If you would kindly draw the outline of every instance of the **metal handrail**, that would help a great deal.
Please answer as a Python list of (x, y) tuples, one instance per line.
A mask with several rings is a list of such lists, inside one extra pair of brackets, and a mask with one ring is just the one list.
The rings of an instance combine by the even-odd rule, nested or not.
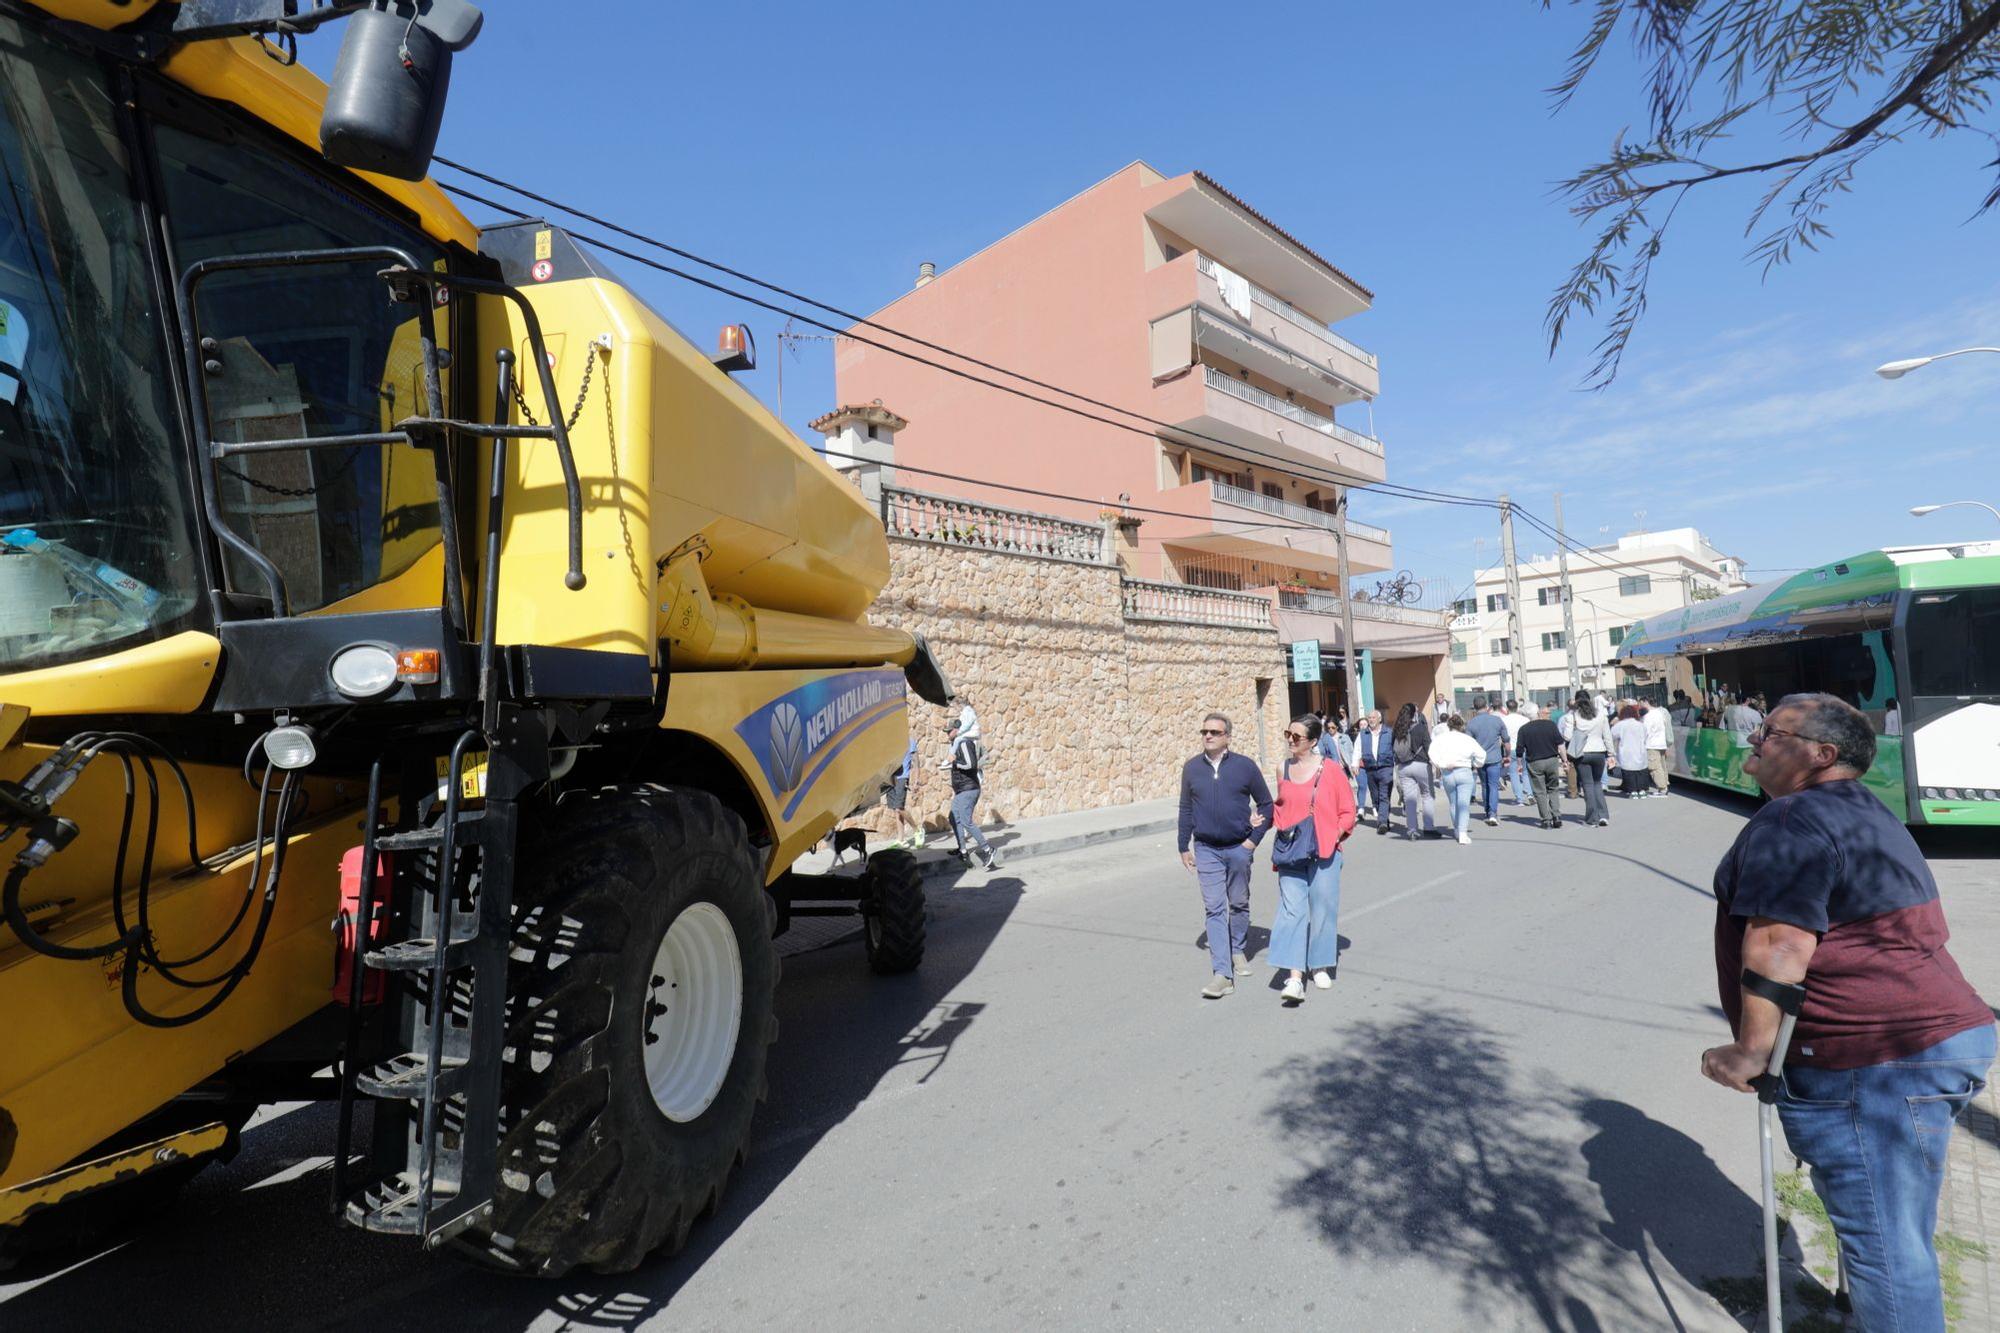
[[(1338, 521), (1333, 514), (1214, 480), (1214, 498), (1221, 502), (1235, 504), (1333, 531), (1338, 528)], [(1392, 538), (1388, 530), (1372, 525), (1349, 519), (1345, 522), (1348, 536), (1389, 544)]]
[[(1329, 341), (1370, 367), (1379, 369), (1377, 356), (1331, 330), (1327, 326), (1254, 283), (1249, 283), (1253, 302), (1293, 324)], [(1211, 277), (1215, 276), (1216, 261), (1206, 255), (1196, 254), (1197, 269)]]
[(1385, 452), (1381, 442), (1340, 425), (1331, 419), (1243, 382), (1212, 366), (1204, 365), (1204, 378), (1208, 386), (1275, 413), (1308, 428), (1379, 456)]

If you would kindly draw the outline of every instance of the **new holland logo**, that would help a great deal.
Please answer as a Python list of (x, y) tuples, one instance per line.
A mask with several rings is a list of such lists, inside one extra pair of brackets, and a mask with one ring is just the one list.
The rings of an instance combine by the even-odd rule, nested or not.
[(772, 712), (770, 722), (771, 755), (776, 789), (781, 794), (794, 790), (802, 779), (805, 757), (803, 725), (798, 711), (790, 702), (780, 702)]

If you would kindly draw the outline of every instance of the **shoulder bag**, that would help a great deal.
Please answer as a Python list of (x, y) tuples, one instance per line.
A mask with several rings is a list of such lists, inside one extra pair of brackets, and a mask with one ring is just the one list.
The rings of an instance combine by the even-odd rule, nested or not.
[[(1314, 816), (1317, 788), (1325, 769), (1325, 760), (1322, 759), (1309, 790), (1306, 816), (1303, 820), (1288, 827), (1276, 829), (1274, 833), (1272, 863), (1275, 870), (1317, 860), (1317, 843)], [(1279, 784), (1284, 782), (1285, 766), (1282, 762), (1278, 771)]]

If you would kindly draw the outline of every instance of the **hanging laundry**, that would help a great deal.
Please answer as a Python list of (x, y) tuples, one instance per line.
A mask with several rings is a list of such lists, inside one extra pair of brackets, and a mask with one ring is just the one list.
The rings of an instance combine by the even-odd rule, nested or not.
[(1220, 290), (1221, 299), (1224, 305), (1247, 322), (1252, 316), (1251, 286), (1247, 279), (1216, 262), (1212, 265), (1214, 276)]

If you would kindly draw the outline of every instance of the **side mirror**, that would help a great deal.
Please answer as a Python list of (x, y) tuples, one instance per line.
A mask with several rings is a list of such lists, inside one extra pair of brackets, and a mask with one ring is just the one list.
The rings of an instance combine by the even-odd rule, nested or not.
[(376, 6), (351, 15), (331, 82), (321, 125), (321, 143), (325, 159), (337, 165), (406, 180), (420, 180), (427, 174), (442, 123), (453, 53), (471, 44), (483, 20), (479, 10), (464, 0), (376, 0)]

